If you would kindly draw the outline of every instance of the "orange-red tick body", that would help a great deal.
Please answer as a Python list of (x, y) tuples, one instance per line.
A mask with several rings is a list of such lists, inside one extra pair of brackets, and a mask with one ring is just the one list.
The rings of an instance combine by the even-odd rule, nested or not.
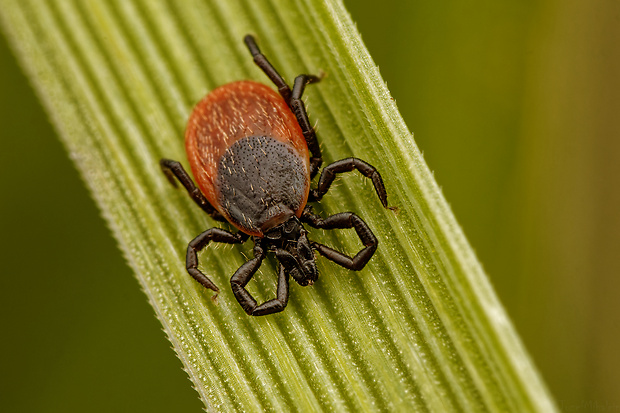
[(249, 235), (263, 236), (265, 230), (284, 222), (293, 214), (300, 218), (307, 201), (310, 187), (310, 166), (308, 146), (297, 120), (282, 97), (266, 85), (251, 81), (239, 81), (222, 86), (212, 91), (196, 106), (189, 119), (185, 136), (185, 144), (192, 172), (200, 188), (211, 205), (238, 229)]

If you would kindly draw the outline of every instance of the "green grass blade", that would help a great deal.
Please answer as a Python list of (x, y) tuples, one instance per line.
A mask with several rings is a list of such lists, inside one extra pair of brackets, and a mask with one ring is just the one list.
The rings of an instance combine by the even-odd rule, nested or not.
[[(554, 405), (446, 203), (342, 4), (337, 1), (130, 1), (1, 1), (1, 23), (65, 144), (103, 212), (195, 386), (210, 411), (350, 410), (355, 411), (553, 411)], [(384, 176), (391, 205), (398, 206), (398, 213), (383, 209), (370, 184), (355, 176), (345, 176), (316, 210), (323, 215), (349, 210), (364, 218), (380, 240), (380, 247), (367, 268), (354, 274), (319, 258), (320, 279), (311, 289), (292, 285), (290, 302), (284, 313), (260, 318), (247, 317), (227, 287), (229, 277), (251, 253), (251, 246), (211, 246), (200, 256), (202, 269), (223, 289), (217, 306), (210, 299), (211, 295), (189, 277), (184, 270), (184, 251), (188, 240), (214, 224), (180, 191), (174, 191), (158, 169), (161, 156), (184, 161), (183, 126), (194, 104), (211, 89), (226, 82), (247, 78), (267, 81), (241, 43), (244, 33), (255, 33), (264, 52), (289, 81), (298, 73), (326, 73), (323, 81), (306, 89), (311, 120), (318, 120), (318, 133), (326, 162), (354, 155), (375, 165)], [(312, 231), (312, 238), (346, 252), (359, 251), (359, 241), (352, 231)], [(268, 260), (249, 288), (260, 301), (275, 294), (275, 261)]]

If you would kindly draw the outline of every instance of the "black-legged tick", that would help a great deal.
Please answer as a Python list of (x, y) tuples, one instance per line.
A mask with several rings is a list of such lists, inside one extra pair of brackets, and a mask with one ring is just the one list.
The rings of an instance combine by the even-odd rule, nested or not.
[[(248, 315), (264, 315), (282, 311), (287, 305), (289, 294), (289, 275), (301, 286), (312, 285), (318, 278), (314, 251), (345, 268), (358, 271), (364, 267), (377, 249), (378, 241), (366, 223), (354, 213), (347, 212), (335, 214), (324, 219), (313, 213), (307, 203), (321, 200), (338, 174), (356, 169), (371, 180), (382, 204), (387, 208), (387, 195), (381, 176), (374, 167), (357, 158), (342, 159), (323, 168), (316, 189), (311, 189), (310, 184), (322, 163), (321, 151), (301, 98), (306, 85), (320, 80), (316, 75), (297, 75), (292, 90), (262, 53), (251, 34), (244, 39), (256, 63), (277, 87), (279, 94), (263, 84), (251, 81), (235, 82), (216, 88), (198, 103), (189, 119), (185, 136), (187, 156), (198, 188), (179, 162), (166, 159), (160, 161), (163, 172), (174, 186), (177, 178), (196, 203), (215, 220), (228, 222), (240, 231), (233, 233), (217, 228), (208, 229), (190, 242), (187, 249), (186, 265), (188, 273), (206, 288), (219, 292), (218, 287), (198, 269), (197, 253), (211, 242), (243, 243), (251, 236), (254, 243), (253, 258), (241, 266), (230, 279), (233, 294)], [(365, 247), (352, 258), (321, 244), (308, 240), (303, 222), (314, 228), (329, 229), (353, 228)], [(245, 288), (269, 251), (274, 252), (280, 265), (276, 298), (259, 305)]]

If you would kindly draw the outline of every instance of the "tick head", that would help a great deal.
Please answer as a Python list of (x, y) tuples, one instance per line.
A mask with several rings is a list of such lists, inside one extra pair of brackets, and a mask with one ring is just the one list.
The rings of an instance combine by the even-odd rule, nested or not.
[[(293, 216), (289, 220), (278, 226), (278, 241), (276, 247), (276, 257), (289, 275), (299, 284), (302, 286), (312, 285), (318, 277), (314, 254), (307, 236), (307, 232), (297, 217)], [(275, 241), (271, 236), (275, 235), (273, 230), (268, 233), (265, 238)]]

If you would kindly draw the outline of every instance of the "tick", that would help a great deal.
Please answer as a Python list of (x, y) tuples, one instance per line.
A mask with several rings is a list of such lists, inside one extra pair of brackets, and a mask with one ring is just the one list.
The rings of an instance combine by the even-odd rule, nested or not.
[[(230, 279), (232, 290), (238, 302), (247, 314), (257, 316), (280, 312), (286, 307), (289, 296), (289, 276), (302, 286), (312, 285), (318, 277), (314, 251), (341, 266), (354, 271), (362, 270), (377, 249), (378, 241), (366, 223), (352, 212), (343, 212), (324, 218), (314, 214), (307, 202), (319, 202), (329, 189), (337, 174), (354, 170), (371, 179), (381, 203), (387, 208), (387, 194), (380, 174), (373, 166), (357, 158), (341, 159), (322, 169), (316, 189), (311, 189), (311, 181), (317, 174), (322, 163), (321, 151), (301, 97), (306, 85), (320, 81), (318, 76), (302, 74), (297, 76), (291, 89), (259, 49), (254, 38), (248, 34), (244, 40), (256, 64), (278, 88), (277, 93), (267, 86), (253, 81), (238, 81), (216, 88), (197, 104), (190, 116), (185, 135), (186, 152), (197, 187), (179, 162), (167, 159), (160, 160), (161, 168), (170, 182), (177, 187), (176, 179), (183, 185), (196, 204), (215, 220), (229, 223), (239, 231), (233, 233), (219, 228), (208, 229), (190, 242), (187, 249), (186, 266), (188, 273), (206, 288), (218, 293), (219, 289), (198, 267), (197, 254), (211, 242), (239, 244), (251, 238), (254, 243), (253, 257), (239, 268)], [(354, 228), (364, 247), (352, 258), (320, 243), (309, 240), (303, 224), (322, 229), (339, 229)], [(261, 265), (268, 252), (274, 253), (279, 263), (276, 298), (259, 304), (245, 288)]]

